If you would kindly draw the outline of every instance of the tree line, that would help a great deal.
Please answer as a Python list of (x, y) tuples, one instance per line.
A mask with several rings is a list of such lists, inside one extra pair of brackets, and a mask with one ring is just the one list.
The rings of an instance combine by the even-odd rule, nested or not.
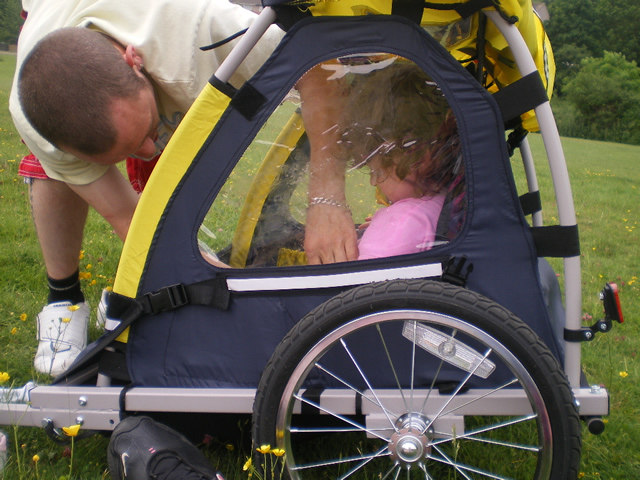
[(640, 144), (640, 48), (640, 2), (636, 0), (547, 0), (550, 17), (545, 27), (553, 48), (557, 69), (554, 97), (552, 104), (557, 112), (558, 126), (562, 135), (633, 144)]
[(0, 43), (9, 44), (13, 44), (17, 43), (20, 27), (22, 25), (23, 21), (20, 15), (22, 9), (21, 4), (21, 0), (0, 0)]

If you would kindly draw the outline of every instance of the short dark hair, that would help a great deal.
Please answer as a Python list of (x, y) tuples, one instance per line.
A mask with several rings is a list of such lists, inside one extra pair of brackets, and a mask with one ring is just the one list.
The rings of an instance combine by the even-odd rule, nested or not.
[(70, 27), (57, 30), (43, 37), (26, 57), (19, 72), (18, 87), (20, 102), (25, 116), (40, 135), (57, 147), (68, 147), (88, 155), (105, 153), (115, 145), (117, 135), (110, 113), (113, 100), (137, 97), (145, 83), (124, 60), (110, 39), (99, 32), (79, 27)]

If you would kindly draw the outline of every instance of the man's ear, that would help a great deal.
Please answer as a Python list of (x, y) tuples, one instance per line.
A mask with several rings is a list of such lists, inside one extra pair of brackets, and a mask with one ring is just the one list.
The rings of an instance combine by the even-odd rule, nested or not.
[(123, 52), (123, 57), (129, 66), (136, 68), (137, 70), (141, 70), (143, 67), (142, 57), (136, 54), (135, 49), (132, 45), (128, 45), (125, 49), (124, 54)]

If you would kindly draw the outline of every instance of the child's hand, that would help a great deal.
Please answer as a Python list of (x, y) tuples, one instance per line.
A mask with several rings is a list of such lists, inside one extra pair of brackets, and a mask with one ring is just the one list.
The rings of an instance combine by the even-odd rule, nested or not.
[(372, 216), (369, 216), (365, 218), (364, 222), (357, 226), (358, 230), (364, 230), (369, 226), (371, 222)]

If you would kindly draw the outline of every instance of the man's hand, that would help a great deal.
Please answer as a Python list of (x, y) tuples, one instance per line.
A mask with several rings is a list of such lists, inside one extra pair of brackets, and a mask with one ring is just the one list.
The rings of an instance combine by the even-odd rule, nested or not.
[(357, 260), (358, 254), (356, 230), (351, 215), (346, 209), (330, 205), (317, 204), (310, 207), (307, 213), (307, 220), (304, 246), (309, 264), (325, 264)]

